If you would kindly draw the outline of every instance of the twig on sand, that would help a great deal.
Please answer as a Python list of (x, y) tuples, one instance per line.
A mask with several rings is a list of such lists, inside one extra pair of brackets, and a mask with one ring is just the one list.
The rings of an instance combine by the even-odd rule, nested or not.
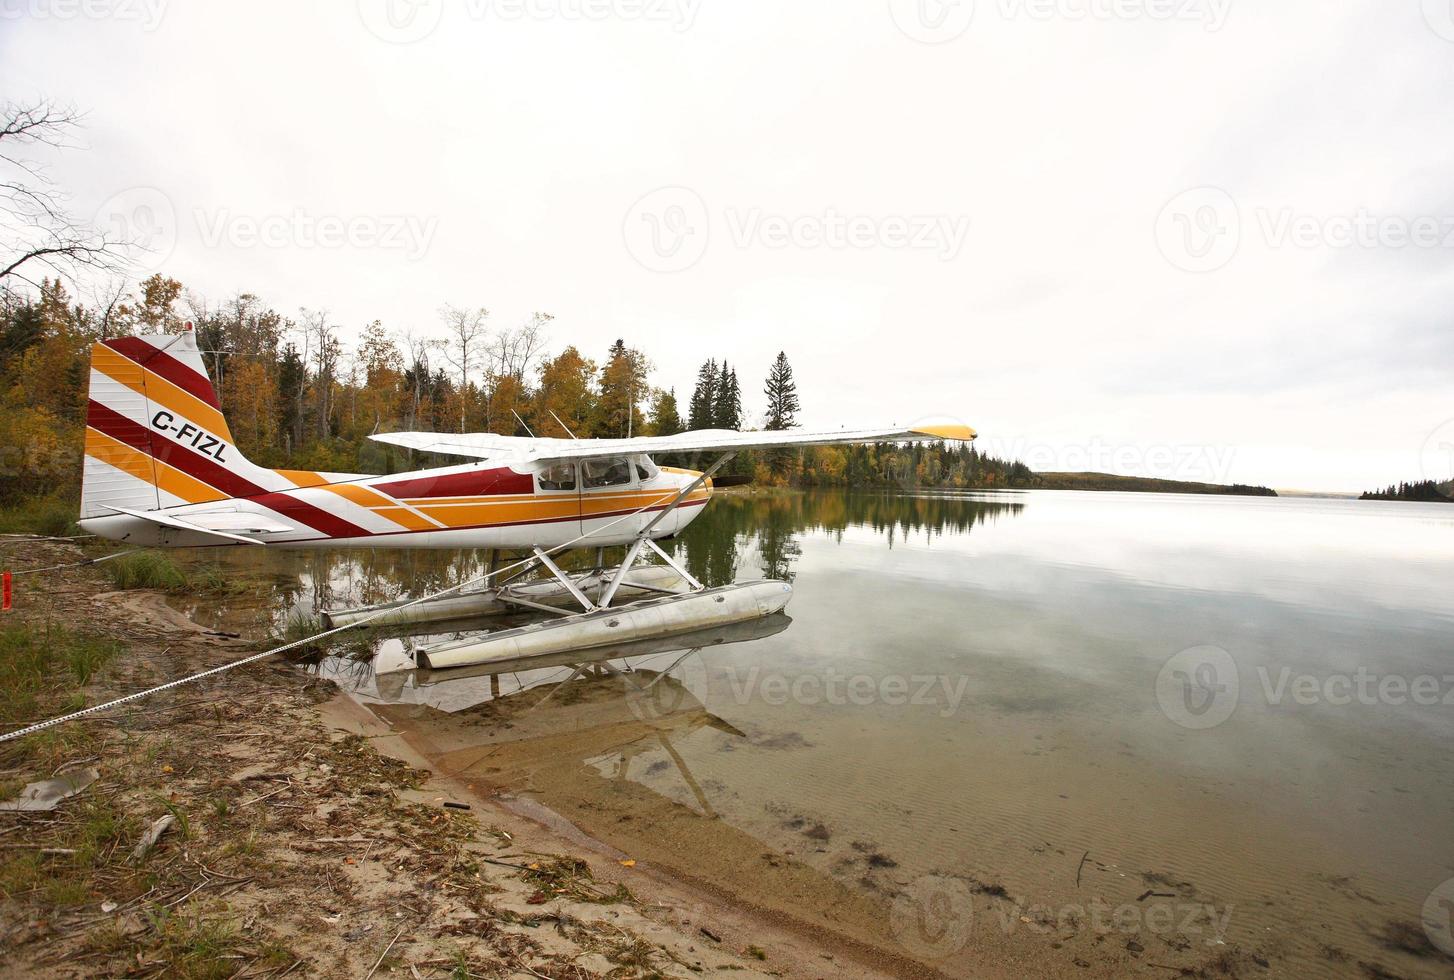
[(1081, 873), (1084, 865), (1088, 857), (1089, 851), (1086, 850), (1081, 859), (1078, 865), (1076, 875), (1076, 887), (1079, 888), (1081, 881)]
[(399, 938), (405, 930), (406, 926), (401, 926), (396, 934), (380, 955), (364, 980), (370, 980)]
[(525, 866), (496, 860), (481, 856), (478, 859), (486, 863), (498, 866), (514, 869), (520, 871), (527, 871), (532, 869)]
[(239, 805), (238, 809), (240, 809), (269, 798), (275, 796), (292, 788), (292, 783), (272, 792), (245, 802)]

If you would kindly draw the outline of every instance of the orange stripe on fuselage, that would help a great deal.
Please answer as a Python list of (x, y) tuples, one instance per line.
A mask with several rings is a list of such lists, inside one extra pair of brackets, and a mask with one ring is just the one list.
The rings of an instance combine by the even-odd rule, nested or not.
[[(575, 495), (530, 496), (509, 498), (450, 498), (448, 502), (420, 503), (420, 510), (450, 528), (526, 524), (534, 522), (556, 522), (580, 517), (588, 519), (626, 514), (644, 507), (659, 509), (670, 503), (680, 491), (662, 487), (655, 490)], [(683, 504), (704, 503), (710, 494), (700, 488), (683, 500)]]
[(139, 372), (136, 363), (103, 345), (97, 345), (93, 350), (91, 366), (112, 380), (133, 390), (170, 412), (180, 421), (191, 422), (232, 443), (232, 436), (225, 420), (219, 411), (157, 374), (142, 367)]
[[(680, 491), (679, 489), (665, 489), (653, 491), (594, 495), (588, 493), (581, 497), (583, 517), (593, 517), (609, 512), (628, 511), (645, 506), (665, 505), (674, 500)], [(695, 492), (684, 499), (684, 501), (705, 498), (706, 494)]]
[(411, 530), (422, 531), (441, 530), (441, 524), (403, 507), (379, 507), (372, 511), (377, 514), (395, 522)]
[(331, 492), (359, 506), (367, 509), (411, 530), (434, 530), (439, 525), (401, 505), (396, 500), (368, 487), (350, 483), (324, 485), (321, 489)]
[(273, 471), (296, 485), (303, 488), (323, 485), (330, 482), (318, 472), (307, 471), (278, 469)]
[(229, 495), (133, 448), (93, 428), (87, 427), (85, 442), (85, 454), (124, 471), (149, 484), (155, 484), (168, 493), (188, 503), (201, 503), (229, 499)]
[(512, 524), (579, 519), (578, 497), (573, 496), (560, 497), (542, 497), (537, 500), (508, 504), (488, 502), (482, 497), (475, 503), (463, 503), (438, 506), (420, 506), (421, 510), (430, 517), (450, 528)]

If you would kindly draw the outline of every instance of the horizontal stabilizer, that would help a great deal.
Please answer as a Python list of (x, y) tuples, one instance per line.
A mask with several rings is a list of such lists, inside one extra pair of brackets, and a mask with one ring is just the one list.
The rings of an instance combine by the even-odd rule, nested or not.
[(105, 505), (109, 509), (128, 516), (141, 519), (162, 526), (202, 534), (246, 544), (262, 544), (261, 541), (231, 532), (205, 527), (156, 511), (139, 511), (111, 505)]

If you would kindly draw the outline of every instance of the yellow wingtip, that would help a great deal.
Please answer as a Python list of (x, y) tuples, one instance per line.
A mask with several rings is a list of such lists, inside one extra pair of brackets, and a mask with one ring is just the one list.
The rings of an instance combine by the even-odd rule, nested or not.
[(952, 441), (972, 441), (977, 438), (977, 432), (971, 427), (964, 425), (931, 425), (918, 427), (913, 430), (918, 433)]

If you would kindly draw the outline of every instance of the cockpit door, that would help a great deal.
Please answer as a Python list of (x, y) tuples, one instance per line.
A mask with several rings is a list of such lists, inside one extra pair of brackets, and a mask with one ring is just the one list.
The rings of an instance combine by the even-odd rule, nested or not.
[(581, 518), (582, 511), (581, 483), (577, 463), (570, 461), (559, 461), (552, 463), (542, 463), (535, 471), (534, 501), (531, 508), (540, 524), (537, 533), (537, 544), (544, 548), (566, 543), (582, 534)]

